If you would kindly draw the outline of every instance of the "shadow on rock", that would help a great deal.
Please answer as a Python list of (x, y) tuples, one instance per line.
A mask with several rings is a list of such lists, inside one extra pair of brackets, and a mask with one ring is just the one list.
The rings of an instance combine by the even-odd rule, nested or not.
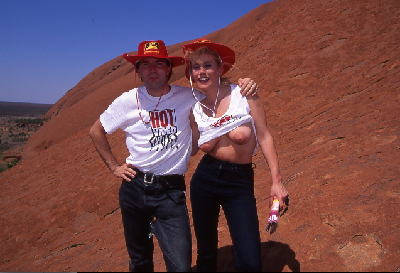
[(293, 272), (300, 272), (300, 264), (296, 257), (296, 253), (291, 249), (289, 245), (279, 242), (270, 241), (262, 243), (262, 254), (263, 268), (263, 272), (281, 272), (286, 266)]
[[(300, 272), (300, 263), (296, 258), (296, 254), (288, 245), (279, 242), (269, 241), (261, 244), (263, 266), (262, 271), (265, 272), (282, 272), (286, 266), (293, 272)], [(217, 272), (234, 272), (235, 270), (234, 262), (233, 245), (223, 247), (218, 250), (218, 259)], [(192, 272), (197, 272), (197, 266), (192, 268)]]

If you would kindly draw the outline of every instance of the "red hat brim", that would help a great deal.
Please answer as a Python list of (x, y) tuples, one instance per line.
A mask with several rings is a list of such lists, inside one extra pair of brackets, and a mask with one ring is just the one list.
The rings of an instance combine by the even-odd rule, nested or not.
[(170, 56), (166, 57), (149, 55), (129, 55), (126, 53), (122, 55), (125, 59), (134, 65), (136, 65), (137, 61), (148, 58), (167, 59), (171, 62), (172, 67), (175, 67), (183, 65), (185, 63), (185, 59), (183, 57), (175, 56)]

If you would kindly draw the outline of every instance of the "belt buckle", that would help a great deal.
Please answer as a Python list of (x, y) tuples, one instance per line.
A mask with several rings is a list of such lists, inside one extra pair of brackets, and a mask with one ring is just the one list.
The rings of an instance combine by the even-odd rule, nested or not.
[[(153, 185), (154, 183), (154, 179), (155, 175), (154, 174), (146, 173), (144, 175), (144, 182), (147, 186), (149, 185)], [(150, 180), (148, 180), (148, 177), (151, 176)]]

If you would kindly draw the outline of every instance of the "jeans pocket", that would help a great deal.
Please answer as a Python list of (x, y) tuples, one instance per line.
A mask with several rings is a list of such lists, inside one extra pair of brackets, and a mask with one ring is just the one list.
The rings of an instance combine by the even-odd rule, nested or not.
[(176, 190), (172, 190), (174, 191), (168, 191), (167, 194), (177, 205), (181, 205), (186, 203), (186, 195), (184, 191)]
[(235, 167), (235, 172), (237, 176), (238, 180), (242, 180), (244, 182), (248, 182), (253, 185), (254, 185), (254, 171), (251, 169), (243, 168), (239, 167)]

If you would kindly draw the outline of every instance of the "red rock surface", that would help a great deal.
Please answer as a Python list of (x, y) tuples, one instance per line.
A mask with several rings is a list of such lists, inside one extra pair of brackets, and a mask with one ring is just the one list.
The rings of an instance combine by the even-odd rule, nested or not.
[[(253, 11), (226, 28), (206, 36), (214, 41), (229, 44), (237, 53), (237, 65), (229, 74), (235, 82), (239, 76), (250, 76), (258, 82), (280, 158), (281, 170), (291, 197), (291, 206), (287, 214), (282, 217), (277, 233), (268, 236), (264, 230), (269, 210), (267, 200), (270, 184), (269, 172), (260, 150), (254, 158), (256, 165), (256, 193), (262, 232), (264, 271), (400, 271), (399, 221), (400, 185), (399, 161), (400, 157), (399, 126), (400, 104), (400, 4), (398, 0), (328, 0), (276, 0)], [(59, 101), (48, 115), (53, 118), (33, 136), (26, 146), (22, 163), (0, 175), (1, 271), (124, 271), (128, 269), (118, 202), (119, 181), (110, 174), (97, 154), (88, 136), (88, 128), (115, 97), (131, 88), (134, 79), (131, 66), (118, 57), (93, 71)], [(219, 271), (233, 271), (232, 246), (225, 220), (222, 216), (220, 227)], [(123, 134), (119, 132), (109, 137), (115, 152), (122, 162), (127, 154)], [(156, 271), (166, 270), (158, 247), (155, 253)], [(175, 83), (187, 85), (181, 70), (176, 70), (174, 78)], [(200, 154), (191, 159), (188, 182), (201, 156)], [(180, 54), (179, 44), (169, 48), (171, 54)], [(193, 237), (194, 255), (197, 241)]]

